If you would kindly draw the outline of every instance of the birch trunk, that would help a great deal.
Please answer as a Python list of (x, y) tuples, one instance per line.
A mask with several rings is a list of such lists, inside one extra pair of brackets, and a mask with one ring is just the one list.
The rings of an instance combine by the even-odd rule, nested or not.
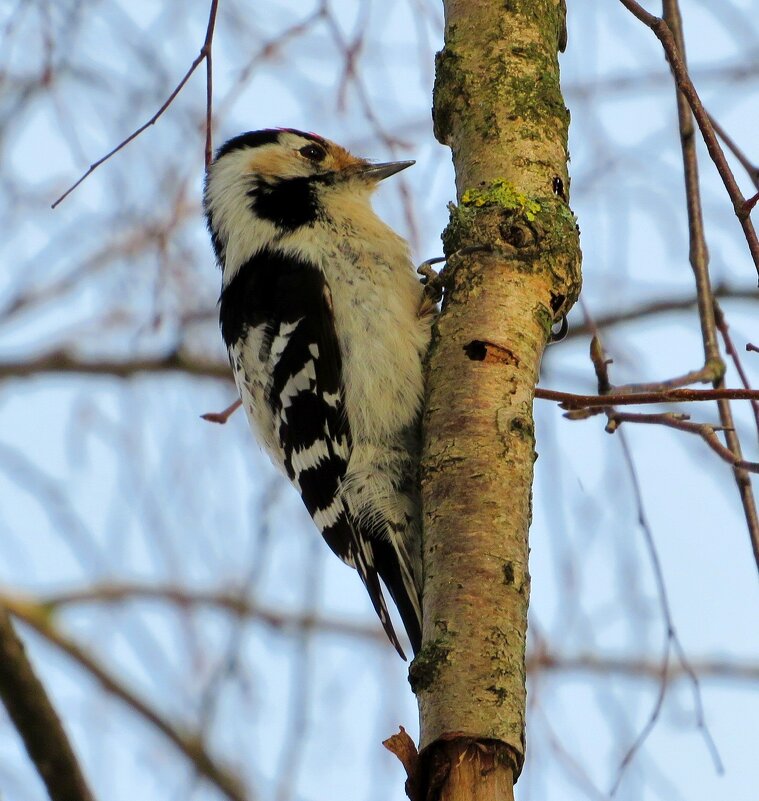
[[(525, 754), (525, 647), (529, 596), (528, 543), (535, 448), (532, 403), (542, 355), (555, 320), (575, 301), (580, 289), (579, 233), (568, 205), (567, 134), (569, 116), (560, 91), (557, 53), (565, 34), (563, 0), (445, 0), (445, 48), (438, 54), (433, 114), (437, 139), (452, 148), (458, 200), (443, 238), (448, 261), (446, 292), (430, 355), (422, 473), (425, 579), (423, 648), (410, 669), (410, 681), (418, 698), (421, 722), (420, 798), (455, 800), (511, 799)], [(470, 246), (487, 246), (490, 251), (453, 255)]]

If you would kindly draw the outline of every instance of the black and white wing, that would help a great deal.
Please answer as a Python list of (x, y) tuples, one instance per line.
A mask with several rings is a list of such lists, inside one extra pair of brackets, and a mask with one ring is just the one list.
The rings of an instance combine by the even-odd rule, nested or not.
[(249, 418), (270, 455), (281, 466), (300, 493), (306, 507), (330, 548), (345, 562), (357, 569), (386, 633), (401, 656), (405, 658), (390, 619), (377, 574), (394, 574), (385, 561), (393, 558), (385, 544), (359, 532), (341, 497), (341, 483), (345, 477), (351, 450), (351, 434), (343, 403), (340, 349), (334, 326), (330, 292), (321, 270), (298, 258), (263, 250), (246, 262), (224, 289), (220, 300), (220, 323), (240, 393)]

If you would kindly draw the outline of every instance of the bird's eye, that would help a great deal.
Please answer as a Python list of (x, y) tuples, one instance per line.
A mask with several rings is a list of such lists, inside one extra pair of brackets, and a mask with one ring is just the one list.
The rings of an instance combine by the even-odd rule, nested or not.
[(316, 144), (310, 144), (303, 147), (299, 150), (299, 153), (306, 158), (314, 162), (321, 162), (326, 156), (326, 151), (320, 146)]

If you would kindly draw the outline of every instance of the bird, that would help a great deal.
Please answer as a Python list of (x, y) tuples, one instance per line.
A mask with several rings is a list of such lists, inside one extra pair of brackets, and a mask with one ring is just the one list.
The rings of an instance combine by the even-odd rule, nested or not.
[(379, 218), (372, 209), (371, 197), (379, 182), (412, 165), (414, 161), (374, 162), (352, 155), (346, 148), (315, 134), (287, 128), (243, 132), (221, 145), (206, 172), (203, 195), (204, 214), (222, 279), (219, 307), (220, 327), (241, 400), (253, 432), (273, 462), (294, 485), (327, 544), (340, 559), (357, 570), (387, 636), (402, 658), (406, 656), (391, 620), (380, 579), (394, 601), (415, 655), (420, 650), (422, 638), (421, 506), (419, 484), (420, 427), (424, 390), (423, 363), (429, 346), (435, 310), (415, 272), (407, 242)]

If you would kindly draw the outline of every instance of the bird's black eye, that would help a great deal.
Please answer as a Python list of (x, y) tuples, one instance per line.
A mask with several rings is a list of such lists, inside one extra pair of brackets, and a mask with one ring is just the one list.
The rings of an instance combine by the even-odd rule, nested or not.
[(301, 155), (310, 160), (317, 163), (322, 161), (326, 156), (326, 151), (320, 146), (316, 144), (310, 144), (301, 148), (299, 152)]

